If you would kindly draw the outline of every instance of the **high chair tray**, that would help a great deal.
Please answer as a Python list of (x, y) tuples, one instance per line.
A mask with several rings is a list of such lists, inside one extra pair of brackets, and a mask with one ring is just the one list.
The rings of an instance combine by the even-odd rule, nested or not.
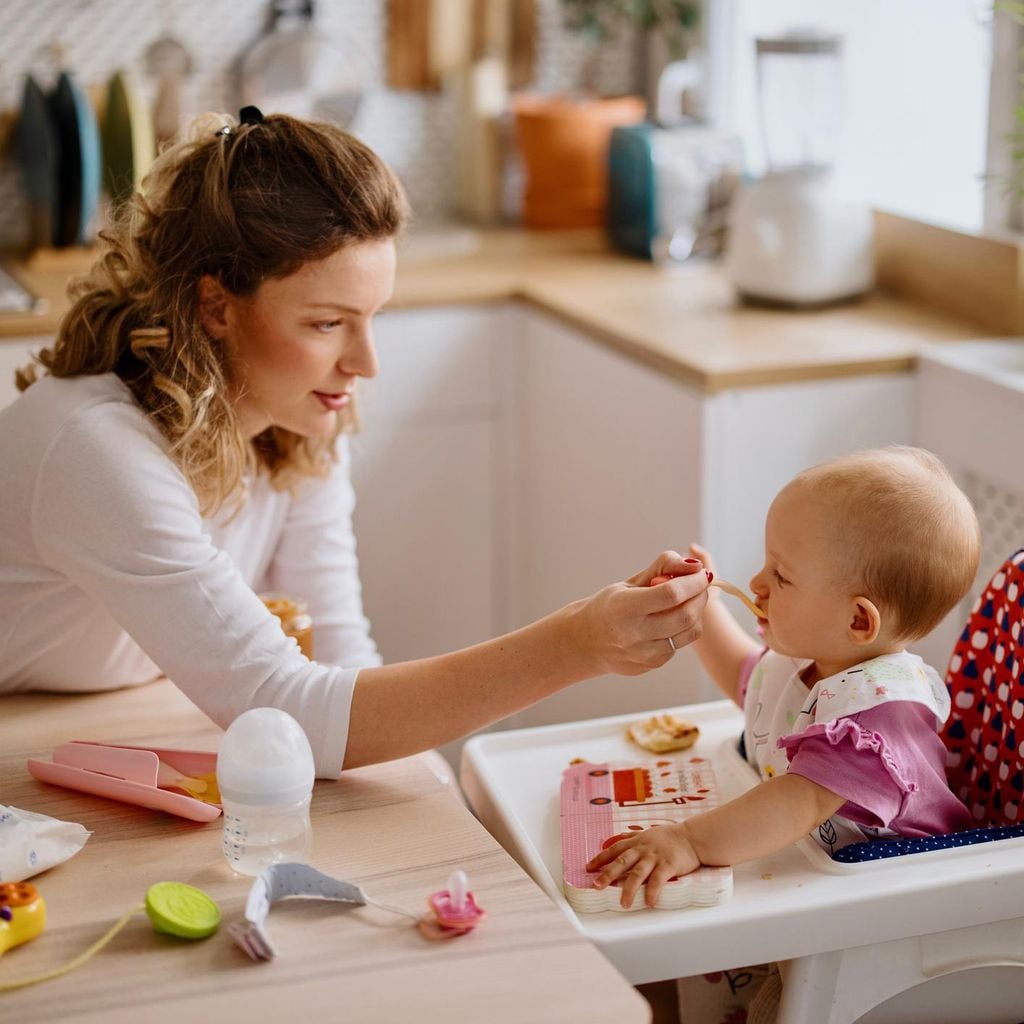
[(78, 741), (72, 741), (55, 748), (51, 761), (30, 758), (26, 764), (31, 775), (40, 781), (164, 812), (198, 822), (209, 822), (221, 815), (221, 806), (157, 787), (158, 766), (161, 760), (185, 775), (200, 775), (216, 771), (216, 754), (211, 752), (125, 746)]
[[(716, 906), (620, 913), (576, 913), (563, 893), (558, 781), (573, 759), (595, 762), (635, 759), (640, 752), (626, 737), (626, 726), (646, 714), (640, 713), (596, 720), (482, 734), (468, 741), (462, 754), (461, 781), (478, 818), (571, 920), (633, 984), (794, 957), (1024, 916), (1024, 889), (1018, 883), (1024, 852), (1024, 838), (854, 865), (838, 865), (808, 838), (806, 852), (796, 846), (733, 868), (733, 898)], [(711, 759), (722, 803), (742, 793), (758, 780), (735, 750), (743, 725), (742, 713), (728, 700), (671, 709), (673, 713), (698, 725), (702, 734), (688, 754)]]

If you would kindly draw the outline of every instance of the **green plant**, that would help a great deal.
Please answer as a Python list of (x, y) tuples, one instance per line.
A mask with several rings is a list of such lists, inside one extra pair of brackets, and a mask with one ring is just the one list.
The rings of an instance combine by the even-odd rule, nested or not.
[(583, 73), (583, 87), (591, 92), (596, 77), (597, 47), (621, 27), (630, 26), (644, 33), (657, 32), (663, 37), (670, 61), (686, 57), (695, 30), (700, 22), (701, 0), (561, 0), (564, 26), (580, 34), (590, 42), (591, 57)]
[[(1013, 169), (1009, 187), (1016, 198), (1024, 197), (1024, 74), (1018, 74), (1018, 80), (1021, 90), (1015, 108), (1015, 116), (1016, 130), (1007, 134), (1006, 138), (1009, 148)], [(1012, 2), (1005, 0), (994, 5), (994, 11), (1006, 13), (1019, 24), (1024, 25), (1024, 2)], [(1024, 65), (1024, 48), (1018, 52), (1018, 65)]]

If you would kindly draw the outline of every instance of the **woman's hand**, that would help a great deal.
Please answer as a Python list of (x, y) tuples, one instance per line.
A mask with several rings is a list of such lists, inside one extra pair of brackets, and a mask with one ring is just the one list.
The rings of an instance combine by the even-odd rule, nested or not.
[(645, 904), (649, 907), (655, 907), (665, 883), (678, 876), (687, 874), (700, 867), (701, 863), (682, 825), (653, 826), (629, 838), (621, 840), (595, 856), (585, 867), (591, 872), (601, 870), (594, 887), (601, 889), (618, 880), (622, 881), (621, 905), (624, 909), (631, 906), (637, 890), (646, 882)]
[[(703, 565), (706, 570), (711, 572), (712, 578), (718, 574), (717, 567), (710, 553), (700, 545), (696, 543), (690, 543), (688, 550), (690, 556), (699, 560)], [(719, 600), (721, 596), (720, 590), (716, 588), (709, 591), (709, 600)]]
[[(701, 632), (701, 618), (707, 598), (708, 579), (700, 561), (685, 559), (673, 550), (661, 554), (649, 567), (625, 581), (605, 587), (592, 596), (568, 607), (574, 621), (576, 640), (583, 663), (591, 666), (590, 676), (606, 673), (637, 675), (666, 663), (677, 649), (697, 639)], [(657, 577), (671, 577), (655, 586), (649, 585)]]

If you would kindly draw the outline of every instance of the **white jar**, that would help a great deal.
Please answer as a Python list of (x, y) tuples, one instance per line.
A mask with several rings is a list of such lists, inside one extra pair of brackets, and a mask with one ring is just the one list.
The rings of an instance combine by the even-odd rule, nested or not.
[(244, 713), (231, 724), (221, 742), (217, 764), (217, 778), (224, 815), (223, 852), (232, 869), (241, 875), (258, 876), (266, 867), (278, 862), (306, 861), (311, 850), (312, 838), (309, 810), (315, 772), (312, 753), (307, 737), (293, 717), (276, 708), (255, 708)]

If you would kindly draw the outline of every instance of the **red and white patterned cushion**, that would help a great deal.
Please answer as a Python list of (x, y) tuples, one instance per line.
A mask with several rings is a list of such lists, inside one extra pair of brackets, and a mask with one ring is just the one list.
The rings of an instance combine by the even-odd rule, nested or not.
[(977, 602), (953, 651), (946, 678), (952, 702), (952, 711), (941, 736), (947, 748), (947, 772), (952, 791), (965, 802), (978, 826), (1014, 825), (1024, 821), (1024, 683), (1024, 548), (1015, 553), (995, 574)]

